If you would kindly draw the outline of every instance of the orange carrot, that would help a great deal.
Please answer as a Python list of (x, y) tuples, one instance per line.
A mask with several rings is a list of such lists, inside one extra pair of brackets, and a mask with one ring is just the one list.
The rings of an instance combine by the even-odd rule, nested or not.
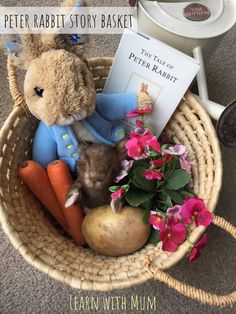
[(64, 161), (58, 160), (49, 164), (47, 168), (48, 175), (59, 203), (64, 213), (68, 223), (70, 232), (72, 237), (76, 244), (80, 245), (84, 245), (85, 243), (84, 239), (82, 235), (82, 223), (84, 216), (83, 210), (82, 210), (81, 206), (77, 203), (65, 209), (65, 205), (67, 198), (67, 194), (70, 188), (73, 183), (72, 177), (68, 167)]
[(29, 188), (41, 202), (49, 211), (59, 223), (59, 224), (65, 228), (67, 228), (68, 224), (64, 214), (60, 205), (57, 199), (51, 184), (48, 177), (46, 170), (39, 164), (31, 160), (28, 160), (23, 163), (17, 172), (22, 180)]

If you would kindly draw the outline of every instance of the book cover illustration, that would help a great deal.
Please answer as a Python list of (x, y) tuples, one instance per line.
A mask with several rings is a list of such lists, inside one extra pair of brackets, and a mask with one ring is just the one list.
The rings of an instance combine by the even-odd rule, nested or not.
[[(142, 84), (147, 84), (149, 93), (152, 99), (154, 104), (152, 113), (146, 116), (146, 122), (152, 126), (155, 130), (157, 135), (159, 136), (169, 120), (197, 73), (199, 68), (198, 61), (163, 43), (146, 35), (137, 33), (132, 30), (127, 29), (124, 33), (119, 46), (103, 92), (108, 93), (139, 92)], [(136, 127), (134, 123), (135, 119), (128, 119), (121, 122), (128, 132), (132, 127)]]

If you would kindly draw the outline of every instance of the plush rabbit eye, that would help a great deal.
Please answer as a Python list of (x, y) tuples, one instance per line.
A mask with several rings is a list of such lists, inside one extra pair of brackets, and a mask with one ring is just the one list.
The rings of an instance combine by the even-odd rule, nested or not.
[(44, 89), (43, 89), (39, 87), (35, 87), (34, 90), (37, 96), (42, 97), (43, 97), (43, 95)]

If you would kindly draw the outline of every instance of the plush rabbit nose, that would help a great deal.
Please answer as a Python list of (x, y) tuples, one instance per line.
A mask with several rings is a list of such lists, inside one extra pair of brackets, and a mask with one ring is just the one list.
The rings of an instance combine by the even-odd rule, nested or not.
[(88, 113), (87, 114), (87, 110), (82, 110), (79, 114), (75, 115), (75, 117), (77, 121), (82, 120), (86, 118)]
[(66, 125), (70, 125), (75, 119), (73, 116), (67, 115), (68, 116), (58, 118), (56, 121), (57, 126), (58, 125), (62, 125), (62, 126)]

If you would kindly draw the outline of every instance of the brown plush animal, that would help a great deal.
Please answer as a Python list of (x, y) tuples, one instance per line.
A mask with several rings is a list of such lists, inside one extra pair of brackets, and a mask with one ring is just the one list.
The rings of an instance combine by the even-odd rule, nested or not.
[[(112, 200), (108, 188), (114, 182), (115, 176), (119, 175), (121, 160), (125, 159), (126, 152), (122, 144), (119, 144), (114, 147), (112, 146), (96, 143), (92, 143), (90, 144), (83, 144), (79, 146), (80, 152), (80, 158), (77, 165), (77, 170), (78, 176), (70, 190), (67, 197), (67, 201), (65, 207), (69, 207), (78, 200), (83, 206), (86, 213), (90, 209), (107, 204)], [(122, 204), (120, 203), (111, 202), (111, 206), (114, 212), (118, 212)]]

